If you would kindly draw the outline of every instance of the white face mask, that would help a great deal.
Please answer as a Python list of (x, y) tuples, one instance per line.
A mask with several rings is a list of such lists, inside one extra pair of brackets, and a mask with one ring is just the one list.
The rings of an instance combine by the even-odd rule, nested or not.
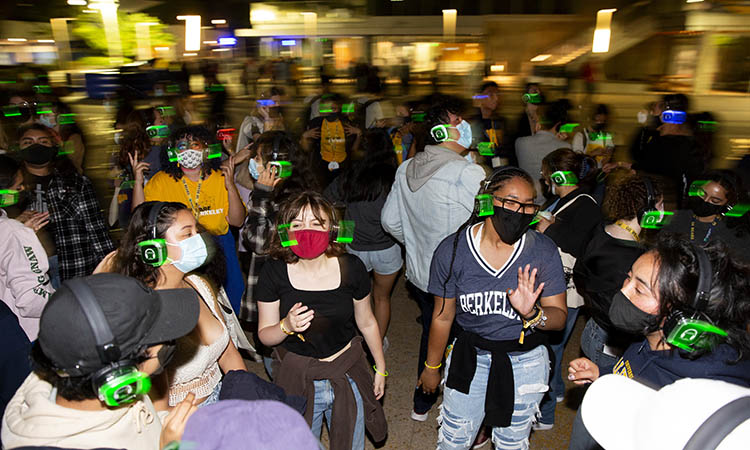
[(456, 127), (460, 134), (459, 138), (456, 142), (461, 146), (466, 149), (470, 148), (472, 141), (472, 132), (470, 124), (466, 120), (462, 120)]
[(114, 133), (114, 143), (117, 145), (119, 145), (121, 141), (122, 137), (122, 132), (118, 132), (120, 131)]
[(178, 161), (180, 165), (187, 169), (195, 169), (201, 166), (203, 159), (203, 152), (198, 150), (194, 150), (184, 150), (178, 154)]
[(181, 255), (180, 259), (171, 262), (177, 269), (184, 273), (188, 273), (200, 267), (206, 262), (208, 255), (208, 250), (205, 242), (203, 238), (199, 233), (191, 237), (174, 244), (167, 242), (168, 245), (180, 247)]

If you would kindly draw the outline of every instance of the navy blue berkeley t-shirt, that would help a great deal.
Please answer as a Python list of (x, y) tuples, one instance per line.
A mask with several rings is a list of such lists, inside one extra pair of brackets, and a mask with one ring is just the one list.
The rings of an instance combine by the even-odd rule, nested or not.
[[(483, 223), (459, 231), (459, 240), (453, 267), (453, 274), (443, 290), (450, 265), (455, 233), (443, 240), (436, 250), (431, 263), (429, 292), (437, 296), (456, 299), (456, 321), (463, 329), (474, 333), (486, 339), (499, 341), (519, 338), (522, 327), (521, 319), (512, 306), (507, 295), (508, 289), (516, 289), (518, 285), (518, 269), (530, 264), (531, 269), (537, 268), (536, 287), (544, 281), (545, 285), (540, 297), (546, 297), (564, 293), (566, 289), (563, 269), (557, 246), (550, 238), (530, 229), (515, 244), (512, 254), (502, 267), (496, 270), (480, 255), (479, 247)], [(476, 237), (472, 236), (472, 229), (479, 228)]]

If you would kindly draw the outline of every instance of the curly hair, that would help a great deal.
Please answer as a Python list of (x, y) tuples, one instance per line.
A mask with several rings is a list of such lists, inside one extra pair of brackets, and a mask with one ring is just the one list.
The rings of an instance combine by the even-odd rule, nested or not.
[[(638, 217), (649, 208), (648, 201), (648, 192), (644, 176), (636, 175), (629, 175), (608, 185), (606, 191), (603, 203), (603, 210), (605, 218), (610, 222), (614, 222), (618, 220), (630, 220)], [(663, 197), (663, 191), (660, 185), (653, 180), (649, 179), (653, 188), (654, 197), (652, 202), (658, 202), (659, 199)]]
[[(95, 390), (92, 381), (92, 374), (77, 376), (60, 376), (57, 369), (52, 361), (47, 357), (37, 340), (32, 346), (30, 356), (34, 373), (41, 379), (49, 383), (57, 389), (57, 394), (69, 401), (80, 401), (98, 398), (98, 394)], [(148, 351), (148, 347), (139, 347), (130, 356), (126, 355), (121, 359), (126, 360), (133, 360), (137, 365), (149, 359)]]
[[(206, 128), (202, 126), (187, 126), (176, 129), (170, 136), (169, 141), (170, 148), (174, 148), (177, 141), (183, 138), (195, 139), (202, 142), (207, 146), (215, 143), (215, 135)], [(180, 180), (183, 175), (182, 169), (177, 161), (170, 161), (168, 152), (162, 151), (160, 155), (160, 159), (162, 170), (176, 180)], [(220, 157), (209, 161), (204, 161), (202, 165), (202, 174), (205, 178), (215, 170), (219, 170), (221, 163)]]
[[(330, 230), (332, 225), (338, 222), (337, 214), (332, 204), (327, 200), (318, 192), (308, 190), (296, 193), (292, 195), (280, 205), (277, 224), (288, 224), (300, 214), (305, 208), (309, 206), (315, 218), (325, 227)], [(272, 233), (269, 249), (269, 253), (272, 258), (284, 261), (288, 264), (293, 264), (299, 261), (299, 257), (288, 248), (281, 245), (280, 237), (278, 233)], [(346, 253), (345, 245), (337, 242), (330, 241), (328, 246), (325, 251), (325, 255), (329, 257), (337, 257)]]
[[(712, 268), (710, 297), (705, 311), (702, 311), (713, 323), (727, 332), (726, 343), (738, 351), (738, 358), (734, 362), (750, 357), (750, 334), (747, 329), (750, 324), (750, 304), (747, 300), (750, 295), (750, 266), (732, 257), (727, 246), (722, 241), (712, 241), (704, 246)], [(693, 244), (686, 239), (675, 234), (666, 233), (660, 236), (658, 243), (651, 250), (655, 255), (658, 272), (656, 276), (658, 297), (660, 308), (658, 323), (662, 323), (671, 312), (676, 309), (691, 311), (698, 285), (700, 273), (698, 260)], [(694, 359), (706, 353), (708, 350), (686, 353), (682, 355)]]
[(139, 160), (143, 160), (151, 149), (150, 139), (144, 129), (140, 127), (129, 127), (124, 130), (120, 147), (117, 163), (120, 169), (125, 169), (130, 167), (129, 155), (131, 156), (138, 152)]
[[(141, 204), (132, 213), (130, 223), (122, 238), (121, 243), (113, 259), (110, 271), (135, 278), (152, 287), (157, 285), (162, 275), (160, 268), (145, 263), (141, 260), (138, 243), (150, 239), (163, 239), (167, 231), (174, 223), (178, 212), (182, 210), (190, 211), (186, 205), (176, 202), (164, 202), (156, 218), (156, 232), (154, 237), (154, 225), (149, 222), (151, 208), (159, 203), (154, 201)], [(210, 249), (209, 256), (205, 264), (195, 271), (209, 280), (215, 287), (222, 286), (226, 273), (226, 265), (223, 251), (220, 246), (208, 242)], [(198, 225), (199, 232), (204, 232), (202, 226)]]

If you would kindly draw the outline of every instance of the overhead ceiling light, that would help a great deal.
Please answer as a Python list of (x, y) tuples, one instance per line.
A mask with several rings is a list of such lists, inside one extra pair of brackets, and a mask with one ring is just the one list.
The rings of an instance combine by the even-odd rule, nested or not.
[(204, 43), (202, 44), (211, 45), (215, 45), (219, 43), (215, 40), (207, 40), (202, 42)]
[(199, 54), (195, 53), (183, 53), (183, 56), (196, 56)]
[(95, 14), (99, 12), (98, 11), (93, 9), (86, 9), (82, 10), (82, 13), (86, 13), (93, 14), (91, 13)]
[(542, 62), (548, 59), (553, 55), (549, 54), (541, 54), (534, 57), (529, 61), (534, 62)]
[(54, 43), (55, 41), (51, 39), (40, 39), (36, 41), (39, 43)]
[(491, 65), (490, 67), (490, 71), (493, 72), (503, 72), (505, 69), (505, 65), (503, 64), (497, 64), (495, 65)]
[(157, 51), (168, 51), (169, 49), (169, 47), (154, 47), (154, 50)]
[(28, 40), (24, 38), (8, 38), (7, 40), (10, 42), (25, 42)]
[(612, 16), (616, 9), (602, 9), (597, 12), (596, 25), (594, 32), (592, 47), (592, 53), (605, 53), (609, 51), (611, 32), (611, 26)]
[(212, 19), (211, 22), (211, 24), (218, 25), (226, 24), (227, 23), (225, 19)]
[(215, 48), (217, 49), (212, 49), (212, 51), (217, 52), (222, 52), (229, 51), (232, 49), (228, 48)]
[(73, 6), (85, 6), (87, 5), (87, 1), (85, 0), (67, 0), (67, 4)]

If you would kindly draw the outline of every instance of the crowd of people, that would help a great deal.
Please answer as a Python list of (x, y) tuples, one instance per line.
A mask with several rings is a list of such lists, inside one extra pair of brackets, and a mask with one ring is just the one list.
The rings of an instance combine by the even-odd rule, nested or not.
[[(50, 91), (5, 91), (0, 142), (0, 229), (6, 240), (0, 250), (0, 295), (5, 347), (1, 388), (3, 448), (286, 448), (318, 449), (325, 421), (331, 450), (364, 449), (367, 436), (377, 445), (387, 441), (388, 425), (382, 402), (387, 391), (388, 351), (419, 352), (410, 419), (423, 422), (439, 400), (437, 449), (470, 449), (491, 442), (497, 449), (528, 449), (530, 433), (554, 429), (556, 405), (566, 398), (565, 381), (592, 386), (577, 415), (570, 439), (570, 449), (595, 449), (611, 443), (617, 405), (603, 400), (612, 373), (647, 384), (646, 391), (624, 386), (644, 398), (661, 394), (688, 377), (713, 380), (704, 387), (718, 392), (750, 388), (750, 205), (741, 172), (712, 169), (711, 121), (690, 111), (688, 97), (672, 93), (646, 108), (627, 156), (615, 149), (607, 105), (590, 105), (590, 118), (578, 117), (568, 99), (551, 99), (538, 84), (528, 83), (521, 99), (524, 109), (516, 121), (504, 118), (499, 85), (488, 80), (468, 99), (436, 93), (420, 98), (385, 99), (377, 73), (369, 73), (358, 88), (362, 94), (348, 99), (325, 82), (320, 94), (298, 101), (302, 116), (293, 120), (281, 85), (256, 94), (251, 111), (235, 123), (225, 112), (226, 92), (214, 83), (203, 119), (190, 98), (172, 95), (137, 100), (123, 94), (114, 113), (111, 200), (106, 216), (85, 170), (87, 143), (81, 124), (85, 120)], [(420, 308), (420, 345), (396, 349), (388, 341), (392, 293), (403, 268), (408, 292)], [(578, 317), (585, 316), (580, 357), (563, 366), (563, 356)], [(270, 382), (247, 372), (247, 364), (262, 363)]]

